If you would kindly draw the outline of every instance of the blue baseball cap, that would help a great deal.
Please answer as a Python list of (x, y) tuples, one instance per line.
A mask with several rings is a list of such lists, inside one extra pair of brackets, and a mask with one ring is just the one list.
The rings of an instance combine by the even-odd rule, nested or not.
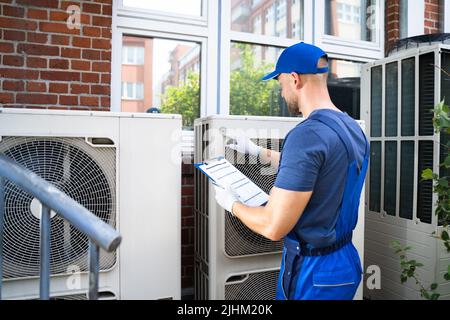
[(318, 68), (317, 66), (319, 59), (323, 57), (328, 58), (326, 53), (323, 50), (316, 46), (301, 42), (287, 48), (283, 51), (278, 59), (275, 70), (262, 78), (263, 81), (269, 80), (278, 77), (282, 73), (288, 73), (295, 72), (301, 74), (315, 74), (328, 72), (328, 67)]

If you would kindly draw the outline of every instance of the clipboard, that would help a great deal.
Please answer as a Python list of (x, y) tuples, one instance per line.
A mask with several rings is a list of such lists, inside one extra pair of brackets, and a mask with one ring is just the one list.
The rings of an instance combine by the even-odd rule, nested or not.
[(256, 207), (261, 206), (267, 203), (269, 199), (269, 195), (260, 188), (226, 159), (222, 156), (221, 156), (199, 163), (193, 165), (209, 178), (213, 184), (221, 188), (225, 189), (225, 186), (230, 186), (240, 202), (250, 207)]

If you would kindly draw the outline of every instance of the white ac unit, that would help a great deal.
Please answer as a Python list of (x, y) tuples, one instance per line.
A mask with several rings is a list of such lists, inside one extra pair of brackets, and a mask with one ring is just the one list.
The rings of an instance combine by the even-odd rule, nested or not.
[[(181, 299), (181, 223), (180, 219), (181, 165), (181, 116), (172, 115), (78, 111), (57, 111), (2, 108), (0, 112), (0, 151), (55, 185), (103, 220), (118, 230), (122, 236), (122, 242), (117, 252), (109, 253), (101, 251), (100, 259), (99, 299)], [(2, 298), (7, 299), (33, 299), (39, 297), (39, 220), (40, 202), (7, 180), (5, 191), (5, 225), (3, 259), (4, 265)], [(74, 299), (86, 298), (88, 283), (88, 239), (59, 216), (52, 213), (51, 226), (51, 298)]]
[[(273, 242), (253, 232), (239, 220), (223, 210), (215, 201), (213, 186), (204, 174), (196, 170), (195, 176), (195, 299), (258, 300), (275, 298), (276, 288), (283, 245), (282, 241)], [(195, 136), (195, 152), (194, 159), (196, 163), (222, 155), (265, 191), (269, 192), (275, 181), (277, 171), (268, 164), (263, 164), (255, 157), (241, 154), (227, 147), (227, 143), (232, 136), (245, 135), (263, 147), (280, 151), (285, 137), (290, 130), (303, 120), (302, 118), (267, 117), (249, 116), (211, 116), (195, 120), (194, 124)], [(362, 197), (359, 213), (359, 222), (354, 234), (354, 242), (362, 259), (363, 255), (363, 206), (364, 200)], [(359, 300), (362, 296), (362, 287), (355, 298)]]
[(427, 168), (448, 176), (443, 168), (439, 168), (439, 163), (443, 162), (443, 149), (438, 144), (446, 137), (434, 132), (432, 120), (434, 106), (445, 97), (446, 103), (450, 104), (450, 45), (438, 44), (430, 44), (426, 42), (409, 49), (401, 50), (386, 58), (364, 65), (362, 75), (362, 118), (366, 123), (367, 130), (371, 145), (371, 156), (369, 173), (365, 191), (367, 202), (366, 212), (365, 265), (379, 265), (381, 273), (381, 289), (365, 290), (364, 295), (371, 299), (420, 299), (420, 292), (415, 282), (411, 279), (403, 285), (400, 280), (400, 260), (390, 245), (395, 239), (405, 246), (412, 246), (407, 256), (425, 265), (417, 269), (417, 274), (427, 288), (432, 283), (439, 283), (438, 291), (442, 298), (450, 299), (450, 283), (443, 279), (450, 261), (450, 257), (441, 241), (433, 237), (432, 233), (441, 229), (435, 213), (437, 196), (433, 194), (431, 181), (421, 181), (421, 172)]

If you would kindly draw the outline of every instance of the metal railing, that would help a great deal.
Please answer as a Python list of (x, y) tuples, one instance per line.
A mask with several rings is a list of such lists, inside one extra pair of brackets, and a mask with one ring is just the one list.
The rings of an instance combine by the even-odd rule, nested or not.
[(103, 221), (77, 202), (62, 192), (53, 185), (1, 153), (0, 154), (0, 298), (1, 300), (3, 272), (2, 264), (3, 260), (3, 247), (5, 195), (5, 184), (7, 179), (40, 201), (42, 205), (41, 219), (40, 224), (40, 300), (48, 300), (50, 297), (50, 229), (51, 225), (50, 216), (52, 210), (70, 223), (87, 236), (89, 240), (89, 280), (88, 299), (94, 300), (98, 298), (99, 264), (99, 253), (100, 247), (108, 252), (116, 250), (120, 244), (121, 240), (120, 234), (112, 227)]

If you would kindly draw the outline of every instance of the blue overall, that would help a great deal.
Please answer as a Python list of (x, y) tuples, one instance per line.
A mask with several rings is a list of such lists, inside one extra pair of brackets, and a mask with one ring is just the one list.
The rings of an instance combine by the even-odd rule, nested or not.
[(353, 299), (361, 280), (362, 270), (360, 259), (357, 251), (352, 242), (352, 233), (357, 225), (359, 201), (369, 161), (369, 144), (363, 133), (365, 144), (365, 153), (361, 166), (357, 161), (355, 142), (351, 137), (345, 123), (337, 116), (331, 112), (325, 113), (312, 113), (309, 118), (317, 120), (333, 130), (337, 135), (344, 145), (349, 161), (346, 180), (342, 199), (335, 227), (337, 241), (327, 247), (315, 248), (310, 244), (300, 241), (297, 233), (293, 229), (285, 238), (285, 245), (283, 251), (280, 274), (278, 282), (276, 298), (280, 300), (290, 299), (299, 300), (340, 300)]

